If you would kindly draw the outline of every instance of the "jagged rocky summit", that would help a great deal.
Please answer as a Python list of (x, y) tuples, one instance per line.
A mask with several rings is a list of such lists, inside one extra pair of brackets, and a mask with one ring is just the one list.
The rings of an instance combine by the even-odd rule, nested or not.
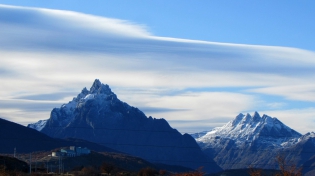
[(182, 135), (175, 129), (171, 128), (167, 121), (163, 119), (156, 119), (151, 117), (147, 117), (144, 113), (137, 108), (131, 106), (124, 102), (120, 101), (107, 85), (102, 84), (97, 78), (89, 91), (85, 87), (73, 100), (66, 104), (64, 104), (59, 108), (54, 108), (51, 112), (50, 118), (45, 121), (43, 120), (33, 124), (29, 124), (28, 127), (33, 128), (54, 138), (75, 138), (84, 139), (93, 142), (136, 156), (143, 158), (151, 162), (185, 166), (195, 169), (203, 165), (207, 172), (216, 172), (221, 170), (214, 161), (204, 154), (194, 139), (190, 135), (186, 134)]
[(247, 114), (245, 115), (241, 113), (233, 120), (228, 122), (227, 124), (221, 127), (216, 128), (197, 139), (197, 141), (203, 143), (212, 145), (212, 141), (222, 138), (234, 140), (236, 145), (240, 147), (244, 145), (257, 145), (257, 147), (267, 147), (267, 146), (275, 148), (280, 147), (286, 142), (296, 138), (298, 138), (302, 135), (284, 124), (276, 118), (273, 118), (267, 115), (260, 116), (258, 112), (255, 112), (254, 115)]
[[(275, 158), (279, 155), (284, 155), (287, 162), (294, 163), (299, 166), (303, 165), (303, 163), (309, 160), (315, 153), (308, 150), (315, 150), (315, 137), (314, 133), (308, 133), (302, 136), (302, 135), (284, 124), (276, 118), (266, 115), (260, 116), (258, 112), (256, 112), (252, 115), (248, 114), (240, 114), (223, 126), (215, 128), (200, 137), (195, 138), (202, 149), (207, 155), (214, 158), (218, 165), (224, 169), (236, 169), (252, 167), (271, 169), (277, 168), (277, 164)], [(302, 154), (306, 151), (306, 155)]]

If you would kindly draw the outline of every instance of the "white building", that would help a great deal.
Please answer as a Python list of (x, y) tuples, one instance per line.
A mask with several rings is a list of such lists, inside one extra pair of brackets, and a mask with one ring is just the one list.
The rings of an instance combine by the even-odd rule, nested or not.
[(61, 149), (61, 150), (56, 152), (52, 152), (52, 156), (54, 157), (63, 156), (72, 157), (84, 155), (90, 154), (90, 150), (86, 148), (77, 147), (73, 146), (69, 146), (71, 147), (68, 149)]
[(86, 148), (77, 147), (73, 146), (70, 146), (70, 150), (74, 151), (76, 153), (76, 157), (77, 156), (83, 155), (90, 154), (90, 150)]

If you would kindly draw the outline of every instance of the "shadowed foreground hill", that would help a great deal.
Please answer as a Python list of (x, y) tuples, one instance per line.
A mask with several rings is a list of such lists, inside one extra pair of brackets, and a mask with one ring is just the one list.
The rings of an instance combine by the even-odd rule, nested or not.
[(58, 139), (52, 138), (31, 128), (28, 128), (19, 124), (5, 120), (1, 118), (0, 119), (0, 153), (13, 153), (15, 147), (18, 153), (25, 153), (37, 151), (48, 151), (57, 148), (68, 146), (78, 146), (87, 147), (92, 150), (103, 152), (118, 152), (114, 150), (104, 146), (82, 140), (76, 139)]
[(29, 168), (28, 164), (25, 162), (12, 157), (4, 156), (0, 156), (0, 169), (4, 169), (8, 171), (12, 171), (27, 172)]
[[(67, 172), (75, 169), (79, 169), (79, 170), (84, 167), (96, 167), (97, 169), (104, 163), (110, 164), (116, 168), (118, 168), (121, 170), (132, 171), (136, 172), (143, 168), (149, 167), (154, 168), (156, 168), (156, 166), (140, 158), (124, 154), (106, 152), (102, 152), (100, 153), (92, 151), (91, 153), (87, 155), (83, 155), (75, 157), (64, 157), (62, 158), (62, 162), (64, 166), (64, 170)], [(36, 155), (43, 155), (44, 157), (40, 159), (37, 160), (38, 163), (46, 163), (46, 162), (50, 163), (53, 167), (58, 167), (59, 158), (55, 157), (47, 156), (48, 152), (42, 152), (44, 153), (38, 152), (40, 153), (36, 153)]]
[[(63, 162), (65, 171), (70, 171), (76, 169), (80, 169), (84, 167), (89, 167), (89, 166), (98, 168), (105, 163), (112, 166), (117, 170), (125, 171), (136, 172), (144, 168), (153, 168), (157, 170), (167, 170), (173, 172), (179, 172), (192, 171), (191, 169), (183, 167), (177, 166), (163, 165), (153, 164), (147, 161), (140, 158), (124, 154), (119, 153), (103, 152), (92, 152), (89, 154), (76, 157), (67, 157), (63, 158)], [(54, 163), (57, 167), (58, 163), (58, 157), (51, 157), (46, 155), (45, 157), (37, 161), (38, 163), (42, 162), (44, 163), (48, 162), (49, 163)]]

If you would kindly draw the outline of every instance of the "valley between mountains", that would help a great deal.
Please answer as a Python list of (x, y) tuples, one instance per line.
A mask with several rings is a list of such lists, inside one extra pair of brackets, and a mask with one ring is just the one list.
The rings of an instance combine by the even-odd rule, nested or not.
[[(182, 134), (170, 126), (166, 120), (148, 117), (140, 110), (118, 99), (117, 95), (111, 91), (110, 87), (96, 79), (89, 90), (85, 88), (69, 102), (53, 109), (49, 118), (30, 124), (26, 127), (8, 121), (2, 120), (0, 132), (2, 142), (1, 153), (9, 153), (16, 147), (22, 152), (46, 151), (65, 146), (77, 146), (88, 147), (94, 151), (119, 153), (123, 155), (127, 155), (148, 161), (148, 166), (160, 166), (157, 168), (176, 168), (180, 171), (189, 170), (195, 170), (202, 166), (205, 173), (217, 173), (223, 170), (256, 168), (280, 170), (276, 159), (279, 155), (284, 158), (286, 163), (302, 167), (304, 175), (312, 175), (315, 171), (314, 165), (315, 149), (315, 132), (301, 134), (287, 126), (276, 118), (265, 115), (260, 115), (257, 111), (253, 115), (247, 114), (240, 114), (223, 126), (194, 134)], [(12, 133), (11, 137), (6, 134)]]

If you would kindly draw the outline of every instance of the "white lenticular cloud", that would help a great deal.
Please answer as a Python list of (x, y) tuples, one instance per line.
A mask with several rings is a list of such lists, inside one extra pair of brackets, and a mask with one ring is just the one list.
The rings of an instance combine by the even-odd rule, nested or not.
[[(84, 86), (88, 88), (96, 78), (109, 85), (120, 98), (131, 105), (144, 108), (148, 115), (165, 118), (171, 121), (172, 126), (187, 129), (200, 128), (188, 126), (193, 124), (197, 125), (213, 123), (217, 125), (223, 123), (217, 119), (233, 119), (239, 112), (261, 110), (268, 111), (268, 107), (278, 115), (284, 107), (289, 108), (283, 111), (288, 112), (295, 107), (288, 107), (288, 103), (281, 100), (275, 102), (268, 99), (265, 95), (280, 97), (286, 99), (313, 102), (315, 89), (315, 52), (294, 48), (221, 43), (161, 37), (155, 36), (148, 31), (146, 26), (127, 21), (102, 17), (67, 11), (19, 7), (0, 5), (0, 75), (1, 81), (0, 102), (2, 106), (0, 110), (0, 116), (25, 124), (32, 122), (36, 119), (49, 119), (49, 109), (71, 100)], [(298, 125), (309, 124), (314, 124), (314, 122), (305, 121)], [(312, 105), (306, 104), (304, 109), (309, 109)], [(196, 123), (181, 123), (180, 120), (187, 121)], [(263, 108), (258, 106), (265, 102)]]
[(305, 101), (315, 102), (315, 84), (310, 84), (310, 83), (305, 85), (303, 84), (297, 84), (299, 85), (292, 84), (294, 85), (278, 86), (255, 89), (247, 90), (251, 92), (261, 93), (265, 94), (282, 96), (290, 100), (294, 100)]

